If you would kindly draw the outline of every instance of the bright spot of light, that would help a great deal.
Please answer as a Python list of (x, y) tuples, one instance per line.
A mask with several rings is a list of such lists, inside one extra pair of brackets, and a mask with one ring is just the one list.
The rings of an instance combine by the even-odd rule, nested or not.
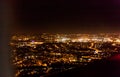
[(79, 42), (82, 42), (84, 40), (82, 39), (78, 39)]
[(120, 39), (117, 39), (116, 42), (120, 42)]
[(70, 39), (68, 38), (63, 37), (61, 40), (63, 42), (65, 42)]
[(63, 41), (63, 42), (67, 40), (66, 38), (62, 38), (61, 41)]

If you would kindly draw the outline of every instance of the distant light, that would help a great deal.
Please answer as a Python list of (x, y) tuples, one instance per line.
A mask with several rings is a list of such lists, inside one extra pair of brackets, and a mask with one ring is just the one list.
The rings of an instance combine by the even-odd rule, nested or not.
[(33, 39), (32, 42), (35, 42)]
[(120, 39), (117, 39), (116, 42), (120, 43)]
[(81, 38), (77, 40), (80, 42), (87, 42), (91, 39), (85, 38)]
[(61, 42), (66, 42), (66, 41), (71, 39), (64, 37), (61, 39)]
[(18, 39), (20, 41), (23, 39)]
[(74, 39), (73, 38), (72, 42), (76, 42), (78, 40)]
[(112, 46), (115, 46), (117, 44), (113, 43)]
[(61, 38), (63, 39), (60, 41), (64, 42), (68, 39), (64, 38)]
[(82, 42), (84, 40), (82, 39), (78, 39), (79, 42)]

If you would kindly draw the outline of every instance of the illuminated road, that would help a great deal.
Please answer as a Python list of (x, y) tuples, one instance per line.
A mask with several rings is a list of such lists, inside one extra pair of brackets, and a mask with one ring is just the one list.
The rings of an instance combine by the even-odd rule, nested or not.
[(88, 48), (95, 50), (96, 55), (98, 52), (102, 52), (101, 51), (95, 48), (93, 48), (94, 44), (93, 42), (92, 42), (90, 47)]

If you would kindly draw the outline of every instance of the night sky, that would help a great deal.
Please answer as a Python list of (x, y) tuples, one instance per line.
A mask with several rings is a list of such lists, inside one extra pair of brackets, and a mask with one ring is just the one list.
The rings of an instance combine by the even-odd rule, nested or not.
[(17, 2), (15, 2), (14, 13), (15, 19), (17, 24), (13, 27), (15, 33), (16, 32), (41, 32), (60, 33), (95, 33), (106, 32), (110, 33), (115, 32), (120, 32), (119, 30), (120, 28), (120, 6), (120, 1), (118, 0), (17, 0)]

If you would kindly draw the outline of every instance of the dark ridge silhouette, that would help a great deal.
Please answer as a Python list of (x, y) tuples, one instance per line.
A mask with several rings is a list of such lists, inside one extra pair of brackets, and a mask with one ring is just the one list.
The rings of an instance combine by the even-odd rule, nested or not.
[[(105, 59), (98, 61), (98, 60), (86, 66), (79, 67), (71, 70), (56, 74), (47, 76), (45, 77), (120, 77), (120, 58), (118, 59), (119, 58), (115, 56), (119, 56), (117, 55), (114, 56), (109, 59)], [(113, 58), (115, 59), (112, 59)]]

